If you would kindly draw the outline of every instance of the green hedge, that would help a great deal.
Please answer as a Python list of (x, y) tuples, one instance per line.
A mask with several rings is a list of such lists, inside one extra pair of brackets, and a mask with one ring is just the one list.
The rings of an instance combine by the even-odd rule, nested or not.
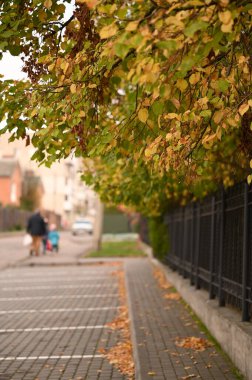
[(163, 218), (161, 215), (160, 217), (152, 218), (148, 220), (149, 234), (150, 242), (152, 247), (154, 256), (161, 260), (163, 260), (167, 254), (167, 253), (169, 249), (169, 239), (168, 234), (167, 227), (164, 223)]

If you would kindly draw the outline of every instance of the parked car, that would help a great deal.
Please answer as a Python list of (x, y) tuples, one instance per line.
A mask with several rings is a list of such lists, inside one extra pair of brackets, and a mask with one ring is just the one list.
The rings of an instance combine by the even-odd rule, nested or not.
[(93, 225), (89, 220), (83, 219), (77, 219), (73, 224), (71, 229), (73, 235), (86, 234), (90, 234), (90, 236), (93, 232)]

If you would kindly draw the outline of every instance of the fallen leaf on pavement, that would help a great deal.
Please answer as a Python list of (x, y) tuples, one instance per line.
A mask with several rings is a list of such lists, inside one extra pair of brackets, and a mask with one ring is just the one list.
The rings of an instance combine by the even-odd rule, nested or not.
[(191, 374), (186, 376), (181, 377), (181, 380), (188, 380), (192, 378), (195, 378), (197, 376), (195, 374)]
[(203, 351), (207, 348), (212, 346), (212, 342), (211, 344), (207, 339), (195, 337), (188, 337), (184, 338), (177, 338), (177, 341), (176, 339), (175, 344), (179, 347), (188, 348), (192, 349), (196, 351)]
[(155, 268), (153, 272), (154, 278), (157, 280), (159, 287), (166, 290), (171, 288), (172, 286), (168, 281), (164, 273), (161, 269)]
[(179, 293), (167, 293), (169, 294), (165, 294), (164, 297), (166, 299), (173, 300), (177, 300), (181, 299), (181, 297)]

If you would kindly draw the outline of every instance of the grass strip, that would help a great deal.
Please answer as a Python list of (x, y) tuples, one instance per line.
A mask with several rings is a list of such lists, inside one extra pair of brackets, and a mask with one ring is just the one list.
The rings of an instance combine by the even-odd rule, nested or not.
[(99, 257), (97, 258), (104, 257), (143, 257), (147, 255), (141, 250), (136, 241), (121, 241), (119, 242), (103, 242), (102, 245), (101, 250), (92, 252), (87, 256), (85, 257)]

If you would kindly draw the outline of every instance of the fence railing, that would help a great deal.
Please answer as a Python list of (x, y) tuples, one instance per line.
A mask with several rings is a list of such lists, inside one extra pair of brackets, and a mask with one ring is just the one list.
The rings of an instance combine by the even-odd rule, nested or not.
[[(31, 216), (32, 212), (12, 207), (0, 207), (0, 232), (5, 231), (17, 230), (21, 230), (26, 229), (27, 223), (29, 216)], [(43, 213), (44, 216), (47, 217), (50, 222), (51, 223), (55, 223), (59, 228), (61, 225), (61, 216), (51, 211), (44, 210)]]
[(208, 289), (210, 299), (217, 298), (220, 306), (227, 304), (234, 306), (242, 311), (242, 321), (249, 321), (252, 315), (252, 188), (245, 183), (241, 183), (225, 191), (221, 191), (201, 202), (191, 204), (174, 210), (165, 216), (170, 242), (170, 247), (166, 259), (168, 264), (186, 278), (190, 279), (191, 284), (198, 288)]
[(25, 229), (27, 222), (28, 218), (31, 214), (31, 212), (25, 210), (21, 210), (17, 208), (7, 207), (0, 207), (0, 231), (4, 231), (17, 230)]

